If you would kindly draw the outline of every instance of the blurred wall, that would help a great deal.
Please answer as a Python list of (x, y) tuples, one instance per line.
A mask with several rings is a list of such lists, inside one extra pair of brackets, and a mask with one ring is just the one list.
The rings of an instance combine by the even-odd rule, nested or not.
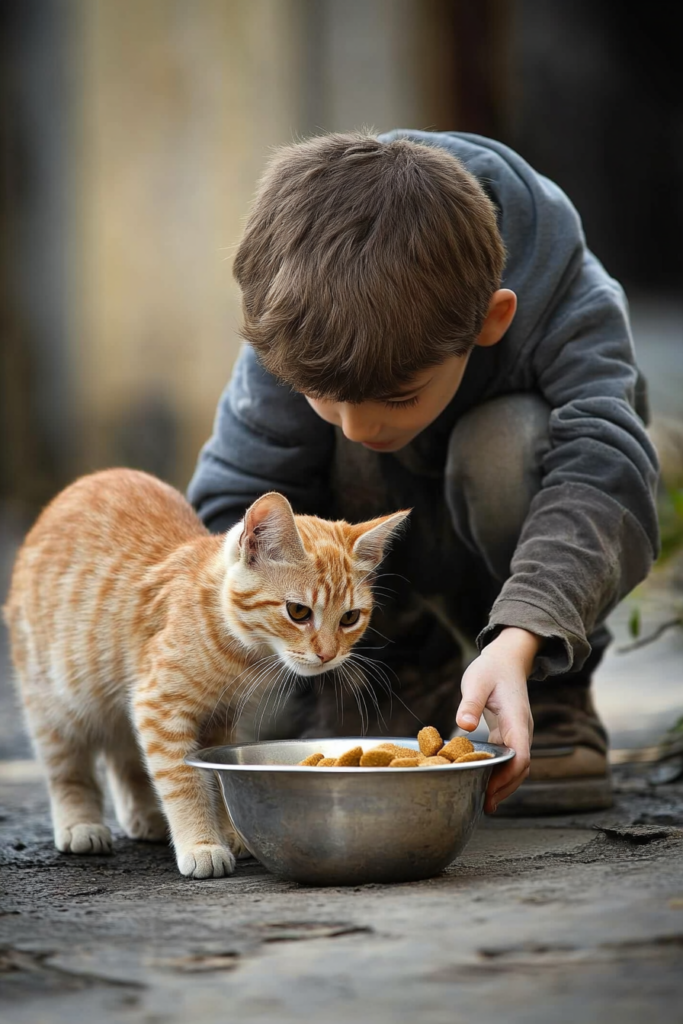
[(240, 231), (255, 180), (270, 146), (289, 139), (299, 120), (302, 57), (300, 5), (286, 0), (269, 0), (232, 4), (219, 0), (184, 3), (151, 0), (135, 3), (80, 0), (74, 32), (81, 87), (76, 108), (76, 158), (71, 183), (79, 198), (75, 210), (70, 339), (77, 415), (82, 427), (78, 458), (88, 468), (121, 462), (145, 466), (183, 486), (210, 425), (211, 412), (235, 355), (238, 296), (230, 274), (230, 254)]

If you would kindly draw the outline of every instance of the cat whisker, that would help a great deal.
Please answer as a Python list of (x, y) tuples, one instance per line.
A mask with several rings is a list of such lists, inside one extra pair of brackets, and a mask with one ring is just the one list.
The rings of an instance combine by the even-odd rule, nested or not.
[[(274, 692), (279, 693), (283, 680), (286, 680), (290, 670), (288, 667), (283, 665), (277, 674), (272, 683), (265, 688), (258, 705), (255, 714), (255, 720), (258, 716), (256, 727), (256, 739), (260, 741), (261, 730), (270, 699)], [(270, 716), (272, 720), (274, 712), (271, 712)], [(259, 717), (259, 710), (261, 712)]]
[(343, 726), (343, 699), (341, 705), (341, 718), (340, 715), (340, 691), (338, 674), (338, 667), (333, 670), (333, 676), (335, 692), (335, 702), (337, 721), (338, 719)]
[(344, 675), (344, 680), (348, 688), (355, 698), (359, 712), (361, 723), (361, 736), (366, 734), (369, 721), (369, 715), (363, 692), (351, 675), (347, 664), (340, 667)]
[[(274, 666), (270, 664), (261, 669), (256, 678), (246, 681), (242, 688), (243, 690), (236, 708), (233, 720), (233, 728), (236, 726), (245, 710), (248, 703), (252, 696), (259, 688), (263, 680), (272, 670)], [(278, 656), (274, 654), (271, 658), (263, 660), (278, 660)], [(276, 679), (278, 678), (280, 673), (278, 672)]]
[(290, 668), (286, 674), (283, 682), (278, 688), (278, 695), (275, 709), (272, 716), (277, 719), (277, 715), (281, 707), (285, 707), (290, 698), (293, 691), (296, 687), (298, 678), (297, 672)]
[(368, 625), (367, 629), (372, 631), (376, 633), (385, 640), (387, 644), (395, 643), (395, 641), (387, 637), (374, 627)]
[(390, 707), (394, 696), (419, 723), (421, 721), (395, 690), (387, 673), (391, 672), (400, 686), (400, 679), (394, 670), (389, 666), (378, 662), (359, 654), (354, 654), (353, 657), (359, 659), (364, 665), (367, 671), (387, 693), (390, 699)]
[(392, 672), (400, 686), (400, 679), (394, 670), (389, 666), (364, 657), (354, 653), (353, 657), (361, 658), (366, 665), (366, 672), (372, 669), (375, 673), (379, 673), (375, 677), (377, 681), (386, 691), (390, 696), (393, 701), (394, 697), (412, 716), (422, 727), (425, 723), (417, 716), (413, 710), (401, 697), (391, 684), (387, 674), (389, 671)]
[(410, 580), (406, 577), (401, 574), (397, 573), (380, 573), (374, 578), (377, 580), (390, 577), (395, 577), (401, 579), (410, 585)]
[[(362, 666), (352, 661), (349, 671), (353, 669), (360, 674), (360, 680), (357, 684), (359, 690), (362, 694), (364, 703), (366, 693), (370, 698), (376, 711), (378, 723), (383, 727), (387, 729), (387, 724), (385, 720), (376, 694), (372, 686), (368, 685), (366, 674)], [(391, 690), (388, 688), (389, 694), (391, 698)]]
[(279, 658), (275, 653), (264, 657), (252, 665), (247, 667), (236, 679), (246, 676), (235, 690), (227, 703), (226, 712), (226, 717), (229, 710), (236, 701), (236, 708), (239, 708), (245, 690), (249, 690), (254, 680), (253, 675), (245, 675), (249, 672), (257, 672), (259, 679), (265, 669), (267, 672), (272, 666), (272, 662)]
[[(256, 730), (255, 735), (257, 739), (260, 737), (260, 731), (269, 700), (275, 688), (281, 679), (283, 674), (286, 670), (286, 666), (281, 665), (273, 679), (262, 686), (263, 675), (252, 686), (248, 694), (248, 698), (245, 702), (241, 710), (241, 714), (245, 712), (249, 698), (260, 691), (260, 697), (253, 714), (253, 723)], [(263, 711), (259, 718), (259, 712), (263, 705)]]
[(281, 707), (285, 705), (291, 693), (293, 685), (295, 685), (297, 674), (290, 666), (287, 671), (282, 681), (278, 687), (276, 695), (276, 702), (272, 714), (273, 719), (276, 719)]
[[(252, 665), (248, 665), (243, 671), (236, 676), (231, 678), (222, 689), (215, 703), (212, 711), (207, 722), (207, 726), (211, 725), (215, 714), (218, 708), (223, 702), (223, 697), (228, 689), (234, 686), (235, 682), (241, 678), (246, 673), (255, 669), (264, 662), (278, 655), (270, 655), (261, 659)], [(228, 722), (228, 715), (230, 706), (240, 687), (238, 686), (236, 691), (227, 703), (225, 711), (225, 727), (227, 732)]]
[(254, 713), (254, 735), (256, 740), (259, 740), (264, 716), (267, 709), (270, 698), (276, 685), (280, 679), (286, 667), (281, 666), (274, 680), (268, 683), (262, 688), (259, 700)]

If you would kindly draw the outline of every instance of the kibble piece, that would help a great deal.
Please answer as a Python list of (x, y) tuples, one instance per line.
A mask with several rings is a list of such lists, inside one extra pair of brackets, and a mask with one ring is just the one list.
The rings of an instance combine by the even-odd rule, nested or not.
[(360, 760), (360, 767), (387, 767), (394, 758), (393, 751), (378, 748), (374, 748), (364, 753)]
[(356, 767), (360, 765), (361, 758), (363, 755), (363, 749), (361, 746), (357, 746), (343, 753), (337, 760), (337, 766), (342, 767)]
[(402, 757), (394, 758), (388, 765), (389, 768), (410, 768), (419, 767), (421, 763), (420, 759), (415, 756), (413, 757)]
[(336, 758), (324, 757), (317, 763), (316, 767), (322, 768), (323, 767), (329, 767), (336, 766), (338, 762)]
[(470, 762), (489, 759), (493, 757), (494, 755), (487, 752), (477, 751), (473, 751), (464, 754), (456, 759), (454, 763)]
[(474, 751), (473, 745), (469, 739), (460, 736), (452, 739), (439, 750), (439, 755), (446, 758), (450, 761), (454, 761), (459, 757)]
[(442, 757), (439, 755), (435, 755), (433, 756), (424, 758), (419, 765), (421, 767), (441, 765), (447, 765), (451, 763), (447, 758)]
[(409, 757), (413, 758), (416, 757), (420, 758), (424, 756), (415, 748), (399, 746), (394, 746), (392, 749), (394, 757)]
[(417, 735), (420, 752), (426, 757), (431, 757), (436, 755), (444, 746), (444, 742), (438, 731), (435, 727), (428, 726), (420, 730)]
[(313, 753), (303, 760), (299, 762), (299, 766), (316, 766), (325, 756), (321, 753)]

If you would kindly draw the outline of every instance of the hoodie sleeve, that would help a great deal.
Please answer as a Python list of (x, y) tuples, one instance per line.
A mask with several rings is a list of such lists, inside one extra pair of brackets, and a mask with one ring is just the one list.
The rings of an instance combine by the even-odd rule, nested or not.
[(647, 574), (658, 551), (658, 528), (655, 501), (657, 457), (635, 408), (638, 381), (624, 295), (579, 238), (566, 268), (565, 283), (540, 331), (539, 341), (526, 353), (536, 389), (550, 405), (550, 448), (542, 467), (542, 485), (531, 506), (511, 563), (511, 573), (492, 609), (489, 624), (477, 640), (481, 648), (506, 626), (520, 626), (548, 639), (535, 664), (534, 680), (580, 668), (591, 650), (587, 638), (600, 621)]
[(261, 494), (274, 490), (284, 494), (297, 512), (325, 515), (328, 499), (328, 477), (334, 442), (333, 428), (316, 415), (303, 397), (281, 384), (260, 365), (252, 349), (245, 344), (236, 362), (231, 379), (221, 397), (216, 414), (212, 436), (202, 450), (187, 495), (205, 525), (213, 532), (225, 531), (242, 517), (247, 507)]

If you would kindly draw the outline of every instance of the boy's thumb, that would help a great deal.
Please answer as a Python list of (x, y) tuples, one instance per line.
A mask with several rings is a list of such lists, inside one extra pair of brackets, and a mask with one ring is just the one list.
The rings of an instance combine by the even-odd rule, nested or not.
[(485, 705), (485, 701), (473, 693), (471, 694), (463, 694), (458, 710), (456, 718), (456, 722), (459, 727), (468, 731), (474, 730), (479, 724)]

